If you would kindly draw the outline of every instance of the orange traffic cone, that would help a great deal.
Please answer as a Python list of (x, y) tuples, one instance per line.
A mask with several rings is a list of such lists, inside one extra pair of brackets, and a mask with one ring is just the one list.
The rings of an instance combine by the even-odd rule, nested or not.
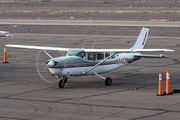
[(162, 81), (162, 75), (160, 70), (159, 77), (159, 93), (155, 95), (160, 96), (164, 96), (166, 94), (163, 94)]
[(4, 46), (4, 62), (1, 63), (9, 63), (7, 61), (6, 50), (6, 46)]
[(172, 95), (174, 93), (170, 92), (170, 74), (168, 69), (167, 68), (166, 77), (166, 95)]

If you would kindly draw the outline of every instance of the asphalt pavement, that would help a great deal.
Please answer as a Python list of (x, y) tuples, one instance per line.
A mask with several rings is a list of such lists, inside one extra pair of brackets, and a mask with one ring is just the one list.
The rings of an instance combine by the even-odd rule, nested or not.
[(102, 20), (104, 21), (98, 20), (20, 20), (12, 19), (14, 20), (4, 19), (0, 19), (0, 24), (11, 24), (16, 25), (14, 24), (21, 25), (66, 25), (83, 26), (116, 26), (114, 27), (122, 26), (126, 26), (137, 27), (141, 26), (152, 27), (180, 27), (180, 22), (176, 22), (158, 21), (108, 21)]
[[(58, 79), (50, 74), (45, 65), (45, 61), (50, 58), (41, 51), (24, 49), (11, 48), (7, 48), (7, 64), (1, 63), (0, 68), (0, 119), (17, 119), (21, 120), (40, 119), (48, 120), (51, 119), (77, 119), (81, 120), (88, 119), (111, 119), (115, 120), (124, 119), (122, 120), (129, 119), (130, 120), (141, 119), (145, 120), (156, 119), (160, 120), (179, 119), (180, 109), (180, 101), (179, 103), (180, 93), (172, 94), (174, 95), (156, 96), (158, 92), (158, 80), (159, 72), (162, 71), (163, 85), (163, 90), (165, 93), (165, 73), (168, 68), (170, 72), (171, 91), (174, 89), (180, 89), (179, 74), (179, 51), (180, 53), (179, 44), (179, 37), (154, 37), (150, 36), (147, 41), (146, 48), (164, 48), (177, 50), (176, 52), (170, 53), (162, 53), (168, 56), (168, 58), (158, 59), (145, 59), (143, 58), (135, 62), (111, 72), (101, 75), (105, 77), (111, 77), (114, 83), (110, 86), (106, 86), (103, 80), (96, 76), (88, 77), (90, 76), (76, 77), (69, 78), (68, 81), (63, 89), (58, 88)], [(47, 46), (81, 48), (83, 45), (85, 40), (87, 40), (85, 48), (91, 48), (95, 40), (98, 40), (93, 48), (122, 48), (120, 49), (130, 48), (135, 42), (138, 36), (126, 36), (92, 35), (67, 35), (47, 34), (49, 35), (41, 34), (14, 34), (16, 37), (6, 38), (1, 38), (0, 50), (1, 50), (0, 58), (3, 62), (3, 49), (5, 44), (19, 44), (32, 45)], [(53, 57), (66, 55), (64, 52), (48, 51)], [(43, 78), (39, 76), (38, 72), (39, 70)], [(153, 54), (163, 54), (161, 53), (150, 53)]]

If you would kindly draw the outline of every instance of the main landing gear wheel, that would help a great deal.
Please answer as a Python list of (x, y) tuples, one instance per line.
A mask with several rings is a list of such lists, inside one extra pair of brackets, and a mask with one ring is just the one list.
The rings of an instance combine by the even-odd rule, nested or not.
[(105, 84), (108, 86), (110, 86), (112, 83), (112, 79), (109, 77), (108, 76), (105, 80)]
[(65, 81), (64, 80), (60, 80), (58, 84), (59, 88), (64, 88), (65, 84)]

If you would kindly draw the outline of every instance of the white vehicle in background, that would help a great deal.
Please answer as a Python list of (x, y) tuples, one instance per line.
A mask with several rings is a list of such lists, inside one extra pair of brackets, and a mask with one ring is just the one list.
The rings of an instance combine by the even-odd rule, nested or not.
[(6, 31), (0, 31), (0, 37), (14, 37), (14, 35), (8, 34), (10, 32)]

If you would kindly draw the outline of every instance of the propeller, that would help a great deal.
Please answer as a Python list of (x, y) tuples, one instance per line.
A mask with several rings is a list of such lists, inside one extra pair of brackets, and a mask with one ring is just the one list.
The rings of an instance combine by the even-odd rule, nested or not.
[[(51, 60), (53, 57), (50, 55), (56, 56), (58, 57), (65, 56), (66, 54), (66, 52), (59, 51), (55, 51), (51, 52), (51, 55), (45, 51), (44, 49), (42, 52), (42, 50), (38, 51), (36, 58), (36, 69), (38, 74), (42, 80), (48, 83), (56, 83), (61, 79), (54, 76), (53, 77), (48, 69), (48, 67), (52, 67), (56, 66), (57, 62), (52, 60)], [(65, 63), (67, 61), (64, 61), (64, 65)], [(51, 58), (50, 60), (49, 57)], [(47, 54), (44, 54), (45, 53)]]
[[(45, 54), (44, 53), (41, 49), (40, 51), (38, 51), (36, 58), (36, 69), (38, 74), (42, 80), (48, 83), (55, 83), (60, 80), (59, 79), (59, 78), (52, 76), (51, 75), (50, 71), (48, 70), (48, 66), (51, 67), (52, 67), (56, 64), (51, 60), (49, 62), (45, 63), (47, 59), (48, 61), (49, 57)], [(58, 56), (61, 56), (61, 53), (58, 53)]]

